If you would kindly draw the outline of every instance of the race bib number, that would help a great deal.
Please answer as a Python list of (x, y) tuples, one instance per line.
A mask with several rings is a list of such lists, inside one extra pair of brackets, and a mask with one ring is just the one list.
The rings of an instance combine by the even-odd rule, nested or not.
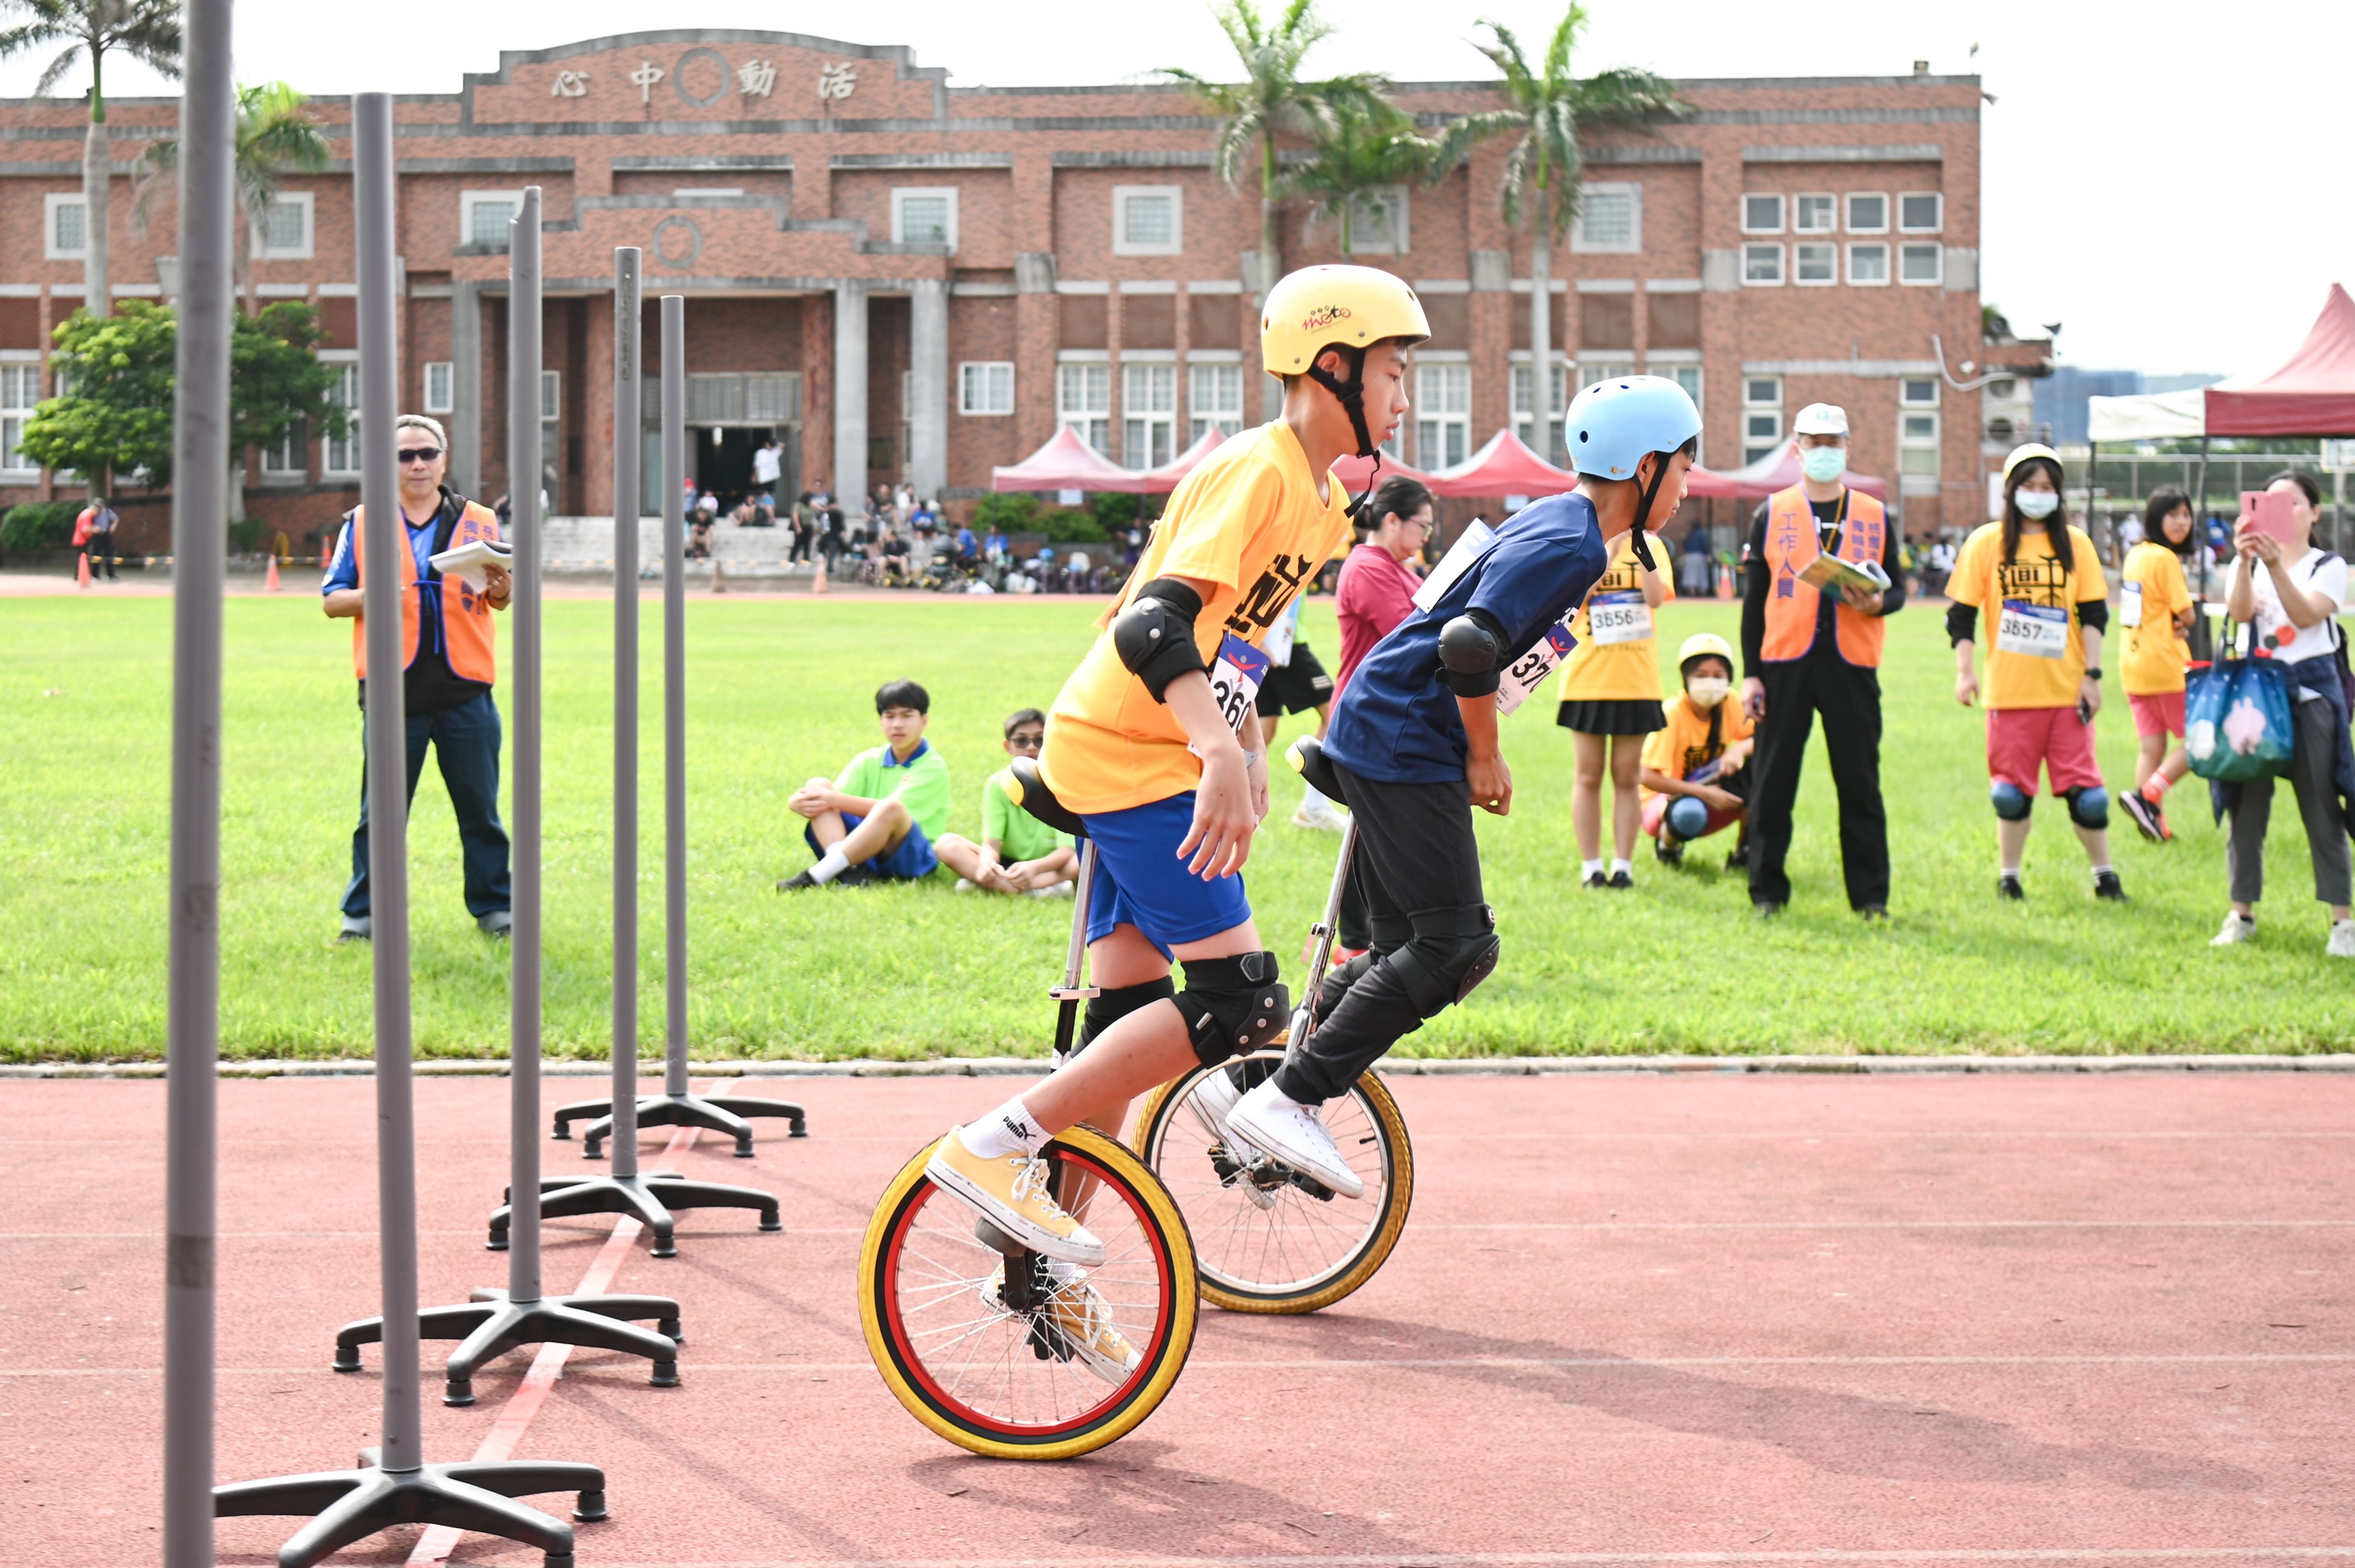
[(1231, 728), (1238, 734), (1254, 707), (1257, 694), (1272, 662), (1268, 654), (1232, 633), (1227, 633), (1209, 673), (1212, 694)]
[(2007, 653), (2037, 658), (2058, 660), (2066, 657), (2070, 613), (2065, 609), (2032, 605), (2020, 601), (2004, 600), (1998, 622), (1997, 649)]
[(2143, 584), (2137, 581), (2128, 581), (2123, 585), (2120, 609), (2121, 625), (2130, 628), (2139, 627), (2142, 622)]
[(1594, 595), (1588, 607), (1590, 630), (1598, 645), (1614, 645), (1649, 639), (1655, 634), (1651, 611), (1640, 590), (1619, 590)]
[(1577, 644), (1566, 620), (1549, 628), (1545, 636), (1503, 672), (1496, 696), (1499, 715), (1508, 715), (1542, 684)]

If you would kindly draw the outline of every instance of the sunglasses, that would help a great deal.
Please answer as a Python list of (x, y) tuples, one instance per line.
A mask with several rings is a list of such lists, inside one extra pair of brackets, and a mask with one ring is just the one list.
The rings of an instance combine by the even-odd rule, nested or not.
[(1025, 733), (1009, 736), (1008, 743), (1018, 748), (1029, 750), (1039, 750), (1043, 743), (1043, 736)]
[(415, 462), (432, 462), (442, 456), (442, 449), (435, 447), (418, 448), (400, 450), (397, 453), (398, 460), (403, 465)]

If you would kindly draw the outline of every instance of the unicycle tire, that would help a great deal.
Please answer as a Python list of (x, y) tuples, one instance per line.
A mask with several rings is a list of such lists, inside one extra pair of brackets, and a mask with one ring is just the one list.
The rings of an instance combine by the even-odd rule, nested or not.
[(1196, 1091), (1214, 1074), (1240, 1072), (1247, 1087), (1272, 1075), (1284, 1053), (1270, 1049), (1215, 1068), (1196, 1068), (1151, 1093), (1136, 1115), (1135, 1148), (1183, 1211), (1195, 1245), (1201, 1295), (1221, 1309), (1259, 1314), (1301, 1314), (1319, 1310), (1349, 1296), (1374, 1276), (1395, 1247), (1406, 1222), (1413, 1190), (1413, 1159), (1406, 1127), (1395, 1101), (1379, 1077), (1370, 1072), (1323, 1108), (1327, 1129), (1367, 1188), (1363, 1198), (1350, 1201), (1263, 1160), (1239, 1161), (1231, 1156), (1212, 1118), (1196, 1100)]
[[(870, 1354), (894, 1396), (925, 1426), (958, 1446), (986, 1457), (1037, 1460), (1068, 1458), (1104, 1446), (1137, 1427), (1169, 1393), (1190, 1351), (1199, 1316), (1199, 1286), (1183, 1213), (1156, 1178), (1122, 1144), (1091, 1129), (1077, 1127), (1047, 1145), (1062, 1192), (1075, 1177), (1093, 1183), (1081, 1217), (1106, 1245), (1107, 1262), (1084, 1275), (1093, 1298), (1137, 1356), (1117, 1383), (1090, 1369), (1056, 1326), (1077, 1298), (1034, 1253), (1007, 1256), (976, 1238), (976, 1211), (924, 1177), (931, 1146), (916, 1154), (887, 1185), (868, 1228), (859, 1267), (859, 1311)], [(1034, 1282), (1028, 1309), (1009, 1308), (1006, 1271), (1023, 1270)]]

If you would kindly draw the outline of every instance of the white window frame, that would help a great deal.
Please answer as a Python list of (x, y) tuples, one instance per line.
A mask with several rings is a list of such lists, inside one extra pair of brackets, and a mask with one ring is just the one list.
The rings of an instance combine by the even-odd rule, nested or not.
[(315, 240), (315, 195), (307, 191), (281, 191), (272, 198), (270, 207), (293, 206), (301, 210), (301, 240), (298, 246), (282, 248), (267, 244), (267, 212), (257, 217), (251, 224), (250, 247), (252, 259), (262, 260), (310, 260), (314, 258)]
[[(1836, 241), (1806, 241), (1794, 244), (1792, 258), (1792, 282), (1798, 287), (1830, 287), (1839, 282), (1839, 247)], [(1820, 277), (1808, 277), (1806, 270), (1811, 252), (1818, 254), (1812, 259), (1821, 263), (1823, 271)]]
[[(1704, 430), (1705, 427), (1704, 381), (1703, 367), (1696, 363), (1656, 366), (1655, 373), (1664, 375), (1677, 383), (1691, 399), (1697, 411), (1704, 412)], [(1705, 460), (1705, 455), (1697, 446), (1695, 461), (1698, 464)]]
[(1902, 491), (1918, 484), (1934, 488), (1941, 478), (1942, 423), (1939, 410), (1902, 404), (1897, 418), (1898, 468)]
[[(1891, 246), (1885, 241), (1851, 242), (1846, 247), (1848, 281), (1850, 287), (1885, 287), (1891, 284)], [(1876, 252), (1880, 253), (1881, 275), (1878, 278), (1858, 276), (1858, 260), (1860, 253)]]
[[(1786, 198), (1780, 193), (1744, 192), (1741, 196), (1741, 232), (1747, 234), (1779, 235), (1785, 230)], [(1772, 220), (1763, 223), (1754, 221), (1753, 203), (1772, 203)]]
[[(1742, 379), (1742, 405), (1741, 436), (1741, 466), (1745, 467), (1782, 447), (1788, 439), (1785, 425), (1785, 381), (1778, 376), (1744, 376)], [(1771, 399), (1761, 396), (1762, 392), (1771, 392)]]
[[(1897, 198), (1898, 232), (1907, 234), (1938, 234), (1943, 232), (1943, 193), (1936, 191), (1899, 192)], [(1935, 217), (1928, 227), (1911, 225), (1903, 221), (1906, 202), (1926, 199), (1934, 204)]]
[[(1182, 254), (1184, 247), (1184, 186), (1174, 185), (1116, 185), (1113, 187), (1112, 221), (1112, 253), (1116, 256), (1175, 256)], [(1167, 242), (1131, 241), (1128, 238), (1128, 202), (1137, 197), (1167, 197), (1170, 203), (1170, 236)]]
[[(1937, 287), (1943, 283), (1943, 245), (1934, 241), (1900, 244), (1897, 248), (1897, 280), (1902, 285), (1916, 287)], [(1912, 260), (1925, 254), (1929, 262), (1928, 276), (1912, 276)]]
[[(1778, 242), (1745, 243), (1741, 249), (1742, 287), (1748, 288), (1784, 287), (1787, 278), (1785, 263), (1785, 246)], [(1773, 260), (1773, 274), (1770, 278), (1756, 275), (1754, 264), (1771, 254)]]
[(911, 240), (906, 234), (904, 209), (908, 201), (938, 199), (945, 202), (945, 243), (953, 252), (957, 248), (959, 227), (958, 187), (893, 187), (890, 192), (891, 238), (893, 243), (942, 243), (932, 239)]
[(1467, 362), (1416, 365), (1413, 402), (1415, 419), (1415, 465), (1428, 471), (1452, 466), (1471, 456), (1471, 366)]
[(322, 441), (322, 475), (336, 477), (357, 477), (361, 471), (363, 450), (357, 412), (359, 405), (358, 367), (356, 358), (343, 361), (337, 366), (341, 379), (331, 398), (352, 416), (342, 437), (326, 437)]
[[(80, 260), (86, 256), (88, 233), (87, 203), (83, 192), (48, 192), (44, 197), (44, 240), (45, 257), (48, 260)], [(70, 249), (59, 247), (57, 242), (59, 208), (68, 206), (83, 208), (83, 245)]]
[(1085, 443), (1100, 453), (1108, 453), (1111, 429), (1110, 367), (1106, 361), (1064, 364), (1057, 366), (1057, 408), (1059, 424), (1071, 426)]
[(496, 240), (480, 240), (475, 238), (475, 207), (484, 203), (511, 204), (517, 211), (509, 215), (510, 221), (521, 210), (521, 189), (485, 190), (462, 190), (460, 194), (461, 214), (459, 244), (463, 245), (487, 244), (505, 249), (507, 243), (504, 233)]
[(298, 484), (308, 480), (309, 442), (307, 428), (299, 421), (282, 440), (277, 447), (260, 447), (260, 475), (262, 482), (273, 484)]
[[(1355, 196), (1348, 253), (1352, 255), (1406, 255), (1411, 248), (1410, 187), (1402, 183), (1371, 188)], [(1379, 244), (1369, 239), (1365, 231), (1369, 217), (1380, 222), (1396, 236), (1394, 246), (1389, 234)]]
[(437, 361), (424, 363), (421, 393), (422, 410), (430, 416), (454, 413), (454, 361)]
[(560, 421), (562, 404), (562, 374), (559, 370), (543, 368), (540, 373), (540, 417), (544, 422)]
[(1543, 432), (1538, 430), (1530, 406), (1534, 383), (1533, 366), (1526, 362), (1510, 366), (1508, 405), (1510, 424), (1516, 435), (1547, 461), (1558, 461), (1561, 453), (1561, 427), (1571, 394), (1572, 365), (1558, 359), (1551, 366), (1549, 378), (1550, 397)]
[(1015, 361), (967, 361), (958, 364), (958, 413), (964, 417), (1011, 417), (1015, 411)]
[(0, 365), (0, 474), (21, 479), (37, 479), (39, 468), (22, 458), (20, 445), (24, 427), (40, 401), (41, 366), (37, 359)]
[(1177, 367), (1173, 362), (1128, 362), (1121, 367), (1124, 463), (1134, 470), (1144, 471), (1166, 464), (1177, 455)]
[(1938, 379), (1929, 376), (1908, 376), (1900, 378), (1900, 402), (1902, 407), (1916, 410), (1939, 408), (1942, 402)]
[[(1843, 197), (1844, 230), (1851, 234), (1885, 234), (1889, 232), (1891, 217), (1890, 197), (1886, 193), (1866, 192), (1849, 192)], [(1878, 200), (1881, 205), (1881, 221), (1877, 225), (1860, 224), (1857, 218), (1857, 204), (1860, 201)]]
[[(1839, 211), (1838, 197), (1834, 193), (1799, 193), (1793, 198), (1792, 232), (1796, 234), (1814, 234), (1829, 235), (1838, 231)], [(1823, 203), (1824, 221), (1818, 225), (1811, 225), (1802, 221), (1808, 203)]]
[[(1572, 219), (1570, 248), (1574, 254), (1641, 254), (1643, 248), (1643, 186), (1640, 182), (1590, 182), (1582, 186), (1579, 213)], [(1610, 197), (1625, 196), (1629, 201), (1629, 232), (1626, 240), (1604, 242), (1590, 239), (1586, 235), (1585, 198), (1597, 196)]]
[(1241, 363), (1189, 363), (1188, 382), (1188, 444), (1200, 440), (1211, 427), (1219, 429), (1222, 437), (1233, 437), (1244, 428), (1244, 378)]

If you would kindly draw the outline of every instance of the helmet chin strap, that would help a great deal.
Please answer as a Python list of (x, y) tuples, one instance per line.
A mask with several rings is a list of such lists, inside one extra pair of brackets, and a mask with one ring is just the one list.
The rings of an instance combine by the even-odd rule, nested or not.
[(1333, 344), (1332, 350), (1349, 358), (1349, 376), (1346, 381), (1324, 369), (1320, 363), (1313, 361), (1304, 373), (1329, 392), (1339, 403), (1348, 418), (1357, 441), (1356, 457), (1373, 459), (1363, 491), (1350, 502), (1347, 514), (1353, 524), (1358, 524), (1373, 491), (1381, 459), (1380, 451), (1372, 440), (1364, 409), (1363, 365), (1367, 350)]
[(1645, 484), (1632, 529), (1634, 552), (1644, 569), (1654, 572), (1658, 569), (1657, 561), (1650, 548), (1646, 524), (1668, 465), (1668, 454), (1655, 453), (1655, 472)]

